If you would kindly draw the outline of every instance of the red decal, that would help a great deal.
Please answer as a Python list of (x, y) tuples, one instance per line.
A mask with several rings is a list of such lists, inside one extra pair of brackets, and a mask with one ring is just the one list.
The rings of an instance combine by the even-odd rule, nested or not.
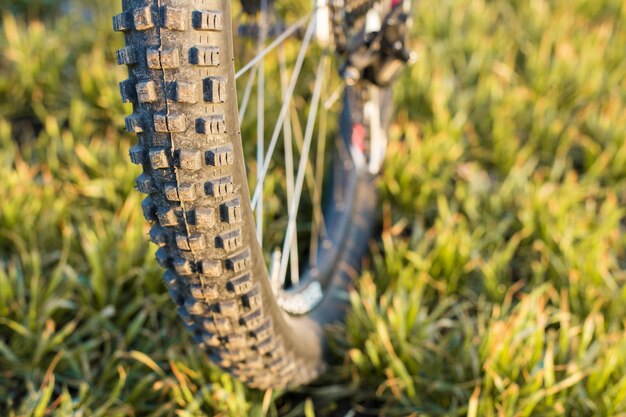
[(352, 145), (362, 153), (364, 153), (365, 149), (365, 139), (366, 131), (363, 125), (359, 123), (355, 123), (353, 126), (352, 136), (351, 141), (352, 141)]

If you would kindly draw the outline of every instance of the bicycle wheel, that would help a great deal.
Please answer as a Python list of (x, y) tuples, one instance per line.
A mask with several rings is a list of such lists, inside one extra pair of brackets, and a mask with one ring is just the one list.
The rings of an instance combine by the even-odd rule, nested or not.
[[(156, 253), (157, 262), (165, 269), (164, 280), (186, 326), (212, 361), (255, 388), (286, 388), (306, 383), (317, 377), (325, 368), (323, 326), (342, 317), (346, 306), (344, 294), (358, 270), (372, 230), (376, 204), (375, 179), (382, 155), (372, 156), (385, 140), (380, 105), (389, 98), (388, 91), (363, 82), (345, 89), (339, 139), (331, 161), (317, 166), (327, 172), (324, 193), (318, 183), (309, 212), (322, 212), (323, 222), (299, 249), (294, 250), (300, 238), (297, 231), (299, 203), (309, 161), (309, 152), (314, 134), (316, 116), (310, 116), (300, 143), (297, 174), (288, 175), (286, 217), (282, 222), (285, 235), (282, 252), (275, 252), (271, 278), (266, 261), (273, 256), (261, 246), (264, 214), (261, 210), (267, 174), (273, 170), (279, 133), (284, 133), (286, 114), (292, 110), (293, 81), (285, 85), (278, 125), (271, 139), (253, 161), (241, 142), (230, 0), (122, 0), (123, 12), (113, 17), (114, 29), (125, 33), (126, 47), (117, 52), (118, 63), (128, 66), (129, 78), (120, 84), (122, 100), (133, 104), (133, 112), (126, 120), (127, 131), (136, 133), (139, 141), (130, 151), (130, 160), (144, 168), (136, 183), (138, 191), (148, 194), (142, 205), (145, 218), (151, 223), (150, 238), (159, 248)], [(314, 13), (274, 38), (280, 40), (287, 31), (302, 36), (302, 44), (309, 43), (315, 32)], [(320, 62), (315, 73), (319, 77), (310, 93), (310, 115), (321, 103)], [(251, 199), (246, 164), (256, 167), (255, 184)], [(294, 80), (306, 54), (299, 52), (290, 80)], [(260, 84), (264, 74), (255, 63), (247, 67), (257, 70)], [(259, 64), (265, 42), (259, 42)], [(261, 40), (270, 32), (266, 25)], [(370, 140), (373, 132), (378, 136), (376, 141)]]

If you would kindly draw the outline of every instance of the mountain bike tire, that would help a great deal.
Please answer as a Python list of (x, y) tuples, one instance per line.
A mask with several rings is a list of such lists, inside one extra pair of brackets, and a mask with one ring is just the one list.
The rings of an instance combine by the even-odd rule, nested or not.
[[(113, 17), (114, 29), (125, 34), (126, 47), (117, 52), (117, 63), (128, 66), (129, 78), (119, 84), (122, 100), (133, 104), (133, 113), (126, 118), (126, 128), (137, 135), (138, 143), (130, 149), (130, 161), (143, 167), (143, 173), (136, 179), (136, 188), (147, 195), (142, 204), (144, 216), (151, 223), (150, 238), (157, 246), (156, 259), (165, 270), (164, 280), (183, 320), (201, 349), (205, 350), (211, 360), (252, 387), (264, 389), (293, 387), (310, 382), (323, 372), (325, 365), (324, 325), (342, 317), (346, 306), (345, 292), (359, 269), (372, 229), (376, 208), (375, 175), (351, 162), (347, 148), (335, 154), (334, 176), (343, 197), (326, 202), (331, 243), (320, 253), (320, 269), (307, 274), (313, 277), (292, 291), (292, 301), (305, 300), (311, 282), (323, 282), (323, 297), (307, 315), (289, 314), (278, 303), (272, 290), (264, 257), (256, 237), (239, 127), (234, 67), (230, 0), (122, 0), (123, 12)], [(351, 140), (358, 94), (345, 94), (341, 128), (344, 145)]]

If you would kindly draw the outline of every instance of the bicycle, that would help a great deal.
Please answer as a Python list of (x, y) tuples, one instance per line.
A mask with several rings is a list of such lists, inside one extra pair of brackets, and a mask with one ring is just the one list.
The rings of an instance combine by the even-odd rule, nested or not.
[[(357, 272), (375, 224), (376, 198), (375, 182), (384, 157), (391, 96), (389, 86), (411, 56), (406, 48), (410, 6), (407, 1), (341, 0), (319, 0), (304, 17), (292, 19), (288, 12), (276, 13), (279, 2), (271, 4), (266, 0), (241, 0), (242, 13), (233, 21), (229, 0), (123, 0), (123, 12), (113, 17), (114, 30), (124, 32), (127, 46), (117, 52), (118, 63), (129, 66), (129, 78), (119, 84), (122, 100), (133, 104), (133, 112), (126, 120), (126, 129), (138, 135), (138, 144), (130, 149), (130, 160), (144, 168), (136, 182), (137, 190), (148, 195), (142, 203), (144, 217), (151, 223), (150, 238), (159, 248), (156, 253), (157, 262), (166, 269), (164, 280), (184, 322), (211, 360), (254, 388), (287, 388), (310, 382), (325, 369), (324, 326), (343, 317), (347, 302), (342, 298)], [(269, 141), (265, 141), (265, 95), (267, 54), (279, 53), (280, 90), (281, 106)], [(316, 40), (319, 59), (314, 70), (313, 88), (304, 92), (309, 104), (306, 128), (299, 130), (298, 106), (293, 97), (309, 46)], [(251, 100), (256, 77), (256, 157), (242, 145), (239, 125)], [(235, 73), (234, 36), (255, 38), (258, 53)], [(344, 89), (338, 138), (332, 151), (326, 148), (327, 114)], [(330, 88), (326, 78), (333, 56), (342, 61), (339, 84), (325, 101), (321, 95)], [(290, 75), (287, 70), (286, 43), (301, 41)], [(250, 71), (239, 109), (237, 105), (236, 79)], [(264, 252), (262, 247), (277, 246), (276, 230), (285, 230), (282, 249)], [(309, 160), (314, 134), (318, 133), (315, 165)], [(268, 173), (281, 180), (268, 184)], [(230, 22), (240, 22), (236, 36)], [(270, 217), (276, 227), (263, 227)], [(246, 162), (255, 175), (246, 175)], [(325, 160), (326, 154), (332, 154), (332, 163)]]

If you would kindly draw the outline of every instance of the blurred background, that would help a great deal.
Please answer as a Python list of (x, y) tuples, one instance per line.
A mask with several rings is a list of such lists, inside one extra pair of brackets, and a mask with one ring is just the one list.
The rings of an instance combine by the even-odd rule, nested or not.
[(122, 9), (118, 0), (3, 0), (0, 23), (0, 416), (359, 416), (626, 416), (626, 79), (626, 2), (615, 0), (422, 0), (415, 11), (413, 47), (421, 59), (403, 74), (396, 87), (397, 118), (393, 126), (385, 170), (381, 182), (383, 227), (380, 239), (371, 243), (371, 257), (351, 296), (353, 307), (346, 324), (328, 329), (334, 355), (331, 371), (317, 384), (290, 393), (251, 391), (213, 366), (195, 349), (163, 287), (140, 208), (141, 195), (132, 189), (139, 169), (128, 162), (128, 150), (134, 139), (124, 131), (124, 117), (131, 110), (120, 103), (117, 83), (126, 78), (126, 68), (115, 65), (115, 51), (123, 46), (123, 37), (111, 29), (111, 17)]

